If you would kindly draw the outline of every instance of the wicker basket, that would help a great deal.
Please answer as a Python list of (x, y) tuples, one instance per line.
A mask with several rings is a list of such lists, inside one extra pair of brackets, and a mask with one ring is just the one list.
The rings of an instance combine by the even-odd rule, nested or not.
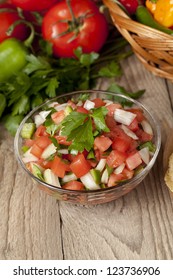
[(159, 31), (139, 23), (133, 20), (112, 0), (103, 0), (103, 2), (108, 8), (112, 19), (114, 24), (119, 31), (122, 35), (128, 41), (132, 47), (134, 52), (139, 59), (149, 71), (158, 76), (168, 79), (173, 83), (173, 38), (172, 36)]

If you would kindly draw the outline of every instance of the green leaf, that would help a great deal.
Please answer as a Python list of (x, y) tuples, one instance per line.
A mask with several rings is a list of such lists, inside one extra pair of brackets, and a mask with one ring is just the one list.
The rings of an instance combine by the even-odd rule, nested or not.
[(51, 98), (55, 97), (56, 95), (56, 89), (57, 89), (59, 85), (59, 81), (57, 81), (56, 77), (52, 77), (54, 78), (51, 78), (48, 85), (46, 89), (46, 94)]
[(82, 54), (82, 47), (79, 46), (78, 48), (74, 50), (74, 53), (77, 58), (80, 59), (80, 58)]
[(92, 52), (88, 54), (82, 54), (80, 58), (80, 63), (83, 65), (88, 67), (89, 66), (95, 62), (99, 57), (99, 54), (94, 52)]
[(41, 95), (42, 94), (37, 94), (37, 95), (33, 97), (31, 103), (31, 107), (32, 109), (42, 104), (43, 103), (43, 99)]
[(73, 130), (77, 128), (83, 124), (87, 116), (87, 114), (81, 113), (74, 111), (72, 112), (64, 118), (64, 119), (61, 124), (61, 135), (68, 136), (70, 135)]
[(22, 115), (13, 116), (11, 115), (7, 115), (4, 119), (4, 124), (6, 128), (10, 133), (13, 136), (15, 136), (17, 130), (24, 116)]
[(92, 117), (93, 117), (95, 125), (96, 125), (96, 128), (100, 131), (102, 131), (109, 132), (109, 128), (107, 126), (105, 122), (104, 116), (106, 115), (108, 111), (106, 107), (98, 107), (100, 108), (93, 109)]
[(69, 140), (72, 140), (72, 144), (69, 147), (70, 150), (76, 150), (82, 152), (85, 148), (88, 152), (92, 148), (94, 143), (94, 139), (92, 131), (92, 123), (91, 119), (88, 119), (87, 121), (82, 124), (82, 125), (71, 131), (70, 135), (66, 138)]
[(122, 75), (122, 71), (119, 64), (113, 61), (111, 63), (106, 66), (101, 68), (98, 73), (99, 76), (102, 77), (107, 77), (109, 78), (114, 77), (118, 77)]
[(1, 117), (5, 109), (6, 105), (6, 97), (2, 94), (0, 94), (0, 117)]
[(37, 57), (32, 54), (28, 55), (27, 58), (28, 62), (24, 69), (24, 71), (26, 74), (30, 74), (35, 71), (42, 69), (48, 69), (52, 67), (50, 65), (44, 57)]
[(56, 138), (52, 137), (49, 137), (49, 138), (54, 145), (55, 147), (59, 148), (59, 144)]
[(25, 95), (23, 95), (19, 100), (19, 101), (15, 103), (12, 109), (12, 115), (14, 116), (20, 114), (25, 114), (30, 110), (30, 106), (29, 97)]

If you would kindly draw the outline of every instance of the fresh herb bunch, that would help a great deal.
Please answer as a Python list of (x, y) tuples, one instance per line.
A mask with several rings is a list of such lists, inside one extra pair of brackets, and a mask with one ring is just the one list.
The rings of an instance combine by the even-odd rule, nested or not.
[[(116, 37), (107, 41), (100, 54), (93, 52), (85, 55), (80, 47), (75, 50), (75, 54), (78, 59), (69, 58), (61, 59), (63, 58), (57, 59), (53, 58), (50, 46), (41, 41), (41, 52), (35, 55), (32, 53), (27, 56), (27, 64), (20, 73), (18, 73), (6, 82), (0, 84), (0, 116), (6, 127), (12, 135), (15, 135), (16, 130), (24, 116), (33, 108), (41, 104), (48, 99), (52, 98), (60, 94), (78, 90), (85, 90), (93, 88), (98, 77), (114, 78), (122, 76), (122, 70), (119, 62), (133, 53), (128, 47), (126, 49), (127, 43), (122, 37)], [(128, 92), (123, 88), (115, 84), (113, 85), (110, 90), (118, 93), (122, 93), (128, 95)], [(144, 91), (139, 91), (132, 97), (139, 97)]]

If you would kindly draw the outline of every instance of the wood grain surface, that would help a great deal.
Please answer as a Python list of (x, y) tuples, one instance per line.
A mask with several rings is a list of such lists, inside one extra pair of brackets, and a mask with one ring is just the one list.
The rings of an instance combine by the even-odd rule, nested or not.
[[(146, 89), (146, 94), (139, 100), (153, 113), (160, 123), (162, 134), (162, 146), (157, 160), (152, 170), (143, 182), (126, 196), (110, 203), (94, 206), (80, 206), (58, 201), (38, 189), (17, 163), (13, 148), (13, 139), (1, 125), (0, 130), (0, 259), (25, 259), (58, 260), (67, 259), (85, 260), (124, 259), (130, 260), (139, 259), (148, 260), (173, 259), (173, 201), (163, 179), (164, 175), (162, 158), (169, 129), (173, 124), (173, 85), (165, 80), (156, 77), (147, 71), (136, 58), (134, 55), (122, 63), (124, 74), (119, 83), (130, 90)], [(110, 81), (102, 80), (97, 86), (101, 89), (106, 89)]]

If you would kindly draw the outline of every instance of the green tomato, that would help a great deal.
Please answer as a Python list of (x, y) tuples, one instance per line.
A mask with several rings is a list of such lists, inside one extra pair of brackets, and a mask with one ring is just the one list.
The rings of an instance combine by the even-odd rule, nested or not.
[(4, 41), (0, 44), (0, 70), (1, 68), (0, 75), (0, 82), (4, 82), (6, 81), (15, 74), (19, 71), (23, 69), (27, 62), (26, 58), (28, 53), (28, 51), (26, 47), (25, 47), (23, 43), (14, 38), (11, 38)]

